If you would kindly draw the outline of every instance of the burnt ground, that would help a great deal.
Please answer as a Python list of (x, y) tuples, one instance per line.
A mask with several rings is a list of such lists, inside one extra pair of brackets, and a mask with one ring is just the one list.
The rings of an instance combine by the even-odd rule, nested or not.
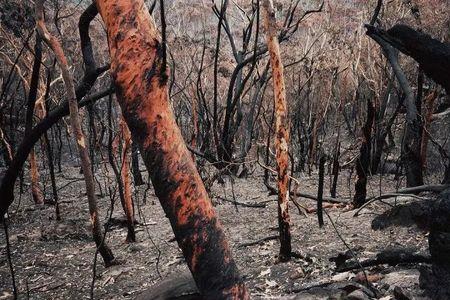
[[(250, 247), (242, 244), (276, 235), (277, 219), (276, 196), (269, 196), (261, 176), (253, 175), (246, 179), (226, 179), (223, 184), (215, 183), (211, 192), (215, 208), (224, 227), (240, 270), (245, 279), (254, 299), (307, 299), (301, 291), (313, 291), (308, 287), (342, 281), (345, 286), (353, 282), (363, 282), (363, 276), (358, 270), (342, 273), (336, 273), (330, 258), (348, 250), (327, 217), (323, 229), (318, 228), (316, 214), (303, 215), (292, 203), (290, 207), (292, 223), (292, 246), (298, 257), (287, 263), (277, 263), (278, 241), (273, 238)], [(24, 193), (11, 207), (9, 232), (16, 279), (21, 299), (89, 299), (92, 279), (95, 248), (91, 239), (87, 202), (84, 192), (84, 183), (77, 167), (71, 166), (57, 176), (63, 221), (55, 221), (53, 205), (46, 205), (39, 207), (32, 204), (26, 181), (24, 187)], [(164, 279), (182, 273), (187, 269), (168, 222), (151, 188), (140, 186), (135, 192), (138, 243), (125, 244), (126, 229), (116, 222), (112, 224), (106, 240), (121, 264), (105, 269), (99, 256), (96, 270), (95, 299), (130, 299)], [(356, 219), (348, 206), (338, 206), (326, 209), (341, 237), (354, 251), (360, 259), (370, 258), (380, 251), (390, 247), (409, 247), (427, 253), (427, 232), (408, 220), (408, 213), (392, 213), (392, 205), (399, 204), (403, 201), (418, 202), (422, 200), (406, 198), (387, 200), (388, 204), (378, 202), (363, 211)], [(418, 265), (384, 266), (367, 269), (367, 273), (376, 288), (380, 291), (376, 298), (393, 299), (394, 289), (400, 287), (411, 296), (421, 296), (421, 291), (418, 287)], [(6, 255), (6, 245), (3, 231), (0, 235), (0, 299), (7, 299), (11, 297), (10, 275)], [(109, 191), (115, 191), (112, 179), (105, 180), (105, 170), (103, 166), (95, 173), (102, 188), (103, 196), (99, 198), (102, 220), (106, 222), (110, 205)], [(375, 176), (370, 180), (369, 195), (394, 191), (397, 183), (390, 174), (382, 178)], [(316, 195), (317, 183), (317, 174), (302, 176), (299, 191)], [(338, 189), (339, 197), (346, 198), (353, 190), (353, 178), (349, 179), (344, 170), (341, 174)], [(221, 199), (233, 200), (233, 196), (239, 202), (256, 204), (266, 203), (266, 208), (242, 207)], [(124, 216), (118, 199), (113, 214), (114, 219), (121, 220)], [(300, 204), (310, 209), (316, 205), (314, 201), (298, 198)], [(372, 230), (372, 223), (374, 219), (382, 222), (379, 230)], [(325, 192), (329, 191), (327, 177)], [(50, 194), (50, 186), (46, 186), (46, 192)]]

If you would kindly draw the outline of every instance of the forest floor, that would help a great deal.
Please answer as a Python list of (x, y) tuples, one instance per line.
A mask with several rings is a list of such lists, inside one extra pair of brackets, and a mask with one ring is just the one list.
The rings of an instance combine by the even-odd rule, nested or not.
[[(356, 282), (364, 283), (364, 276), (357, 270), (344, 273), (336, 273), (334, 263), (328, 260), (348, 250), (343, 241), (352, 249), (361, 260), (373, 257), (379, 252), (390, 247), (399, 248), (409, 247), (427, 253), (427, 232), (405, 219), (405, 213), (392, 212), (393, 200), (387, 200), (391, 205), (378, 202), (363, 211), (359, 217), (354, 217), (354, 212), (347, 206), (337, 206), (326, 210), (336, 226), (336, 230), (325, 214), (325, 227), (319, 229), (316, 213), (302, 215), (294, 205), (290, 205), (293, 250), (300, 255), (287, 263), (277, 263), (278, 241), (273, 237), (252, 246), (241, 245), (277, 235), (277, 218), (276, 196), (269, 196), (262, 177), (254, 175), (246, 179), (226, 179), (224, 184), (215, 183), (211, 192), (213, 201), (240, 270), (254, 299), (309, 299), (297, 295), (302, 291), (309, 291), (312, 286), (334, 282), (349, 284)], [(54, 205), (33, 206), (26, 183), (24, 195), (11, 206), (9, 231), (16, 282), (22, 299), (89, 299), (92, 280), (95, 248), (91, 238), (87, 201), (84, 192), (84, 183), (77, 167), (73, 166), (57, 174), (62, 220), (57, 222), (54, 217)], [(138, 243), (125, 244), (126, 228), (113, 225), (107, 236), (107, 242), (121, 264), (106, 269), (98, 256), (94, 294), (96, 299), (130, 299), (164, 279), (185, 272), (187, 268), (173, 235), (169, 222), (151, 188), (147, 190), (146, 204), (142, 201), (147, 186), (140, 186), (135, 192)], [(386, 266), (370, 268), (366, 271), (374, 285), (380, 292), (377, 298), (392, 299), (395, 287), (400, 287), (412, 296), (420, 296), (418, 264), (392, 267)], [(6, 254), (6, 245), (3, 230), (0, 236), (0, 299), (11, 298), (11, 279)], [(375, 176), (370, 180), (368, 196), (394, 191), (397, 183), (390, 174), (382, 178)], [(301, 184), (299, 191), (315, 195), (317, 191), (317, 174), (300, 178)], [(348, 198), (353, 191), (353, 179), (349, 181), (344, 170), (340, 177), (338, 193), (341, 198)], [(102, 220), (107, 220), (110, 196), (99, 197)], [(233, 201), (233, 194), (237, 201), (247, 203), (266, 203), (266, 208), (236, 206), (223, 198)], [(112, 182), (103, 180), (102, 174), (97, 172), (97, 176), (103, 187), (103, 193), (107, 195)], [(118, 200), (112, 217), (123, 220), (123, 213)], [(311, 209), (316, 206), (316, 202), (299, 197), (298, 202)], [(381, 225), (382, 230), (372, 230), (372, 223)], [(403, 198), (395, 203), (419, 201)], [(325, 195), (329, 193), (327, 176)], [(329, 299), (324, 296), (316, 299)]]

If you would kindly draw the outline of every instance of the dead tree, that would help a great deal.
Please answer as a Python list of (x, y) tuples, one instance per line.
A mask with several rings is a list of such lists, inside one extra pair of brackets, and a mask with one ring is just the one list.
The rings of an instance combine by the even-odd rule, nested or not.
[(450, 74), (448, 71), (450, 68), (450, 44), (441, 42), (422, 32), (416, 30), (406, 25), (398, 24), (386, 31), (366, 24), (368, 33), (371, 37), (375, 36), (405, 54), (411, 57), (419, 63), (420, 67), (426, 75), (445, 88), (447, 94), (450, 94)]
[(406, 125), (403, 144), (402, 147), (402, 158), (406, 169), (407, 185), (409, 187), (423, 185), (423, 178), (421, 158), (420, 154), (421, 150), (421, 122), (418, 113), (415, 101), (414, 93), (409, 83), (407, 78), (398, 61), (398, 51), (393, 47), (379, 34), (380, 30), (370, 25), (366, 25), (368, 35), (380, 45), (393, 70), (396, 77), (405, 95), (405, 100), (404, 104), (406, 108)]
[(356, 162), (355, 168), (357, 173), (357, 181), (355, 185), (355, 194), (353, 199), (353, 203), (355, 207), (359, 207), (366, 202), (367, 188), (367, 181), (369, 173), (370, 159), (371, 150), (372, 132), (373, 125), (375, 117), (375, 110), (373, 104), (369, 98), (367, 101), (367, 115), (365, 124), (362, 130), (362, 141), (360, 149), (360, 153), (358, 158)]
[(322, 154), (320, 158), (319, 167), (319, 181), (318, 186), (317, 207), (317, 211), (319, 227), (321, 228), (324, 226), (323, 213), (323, 190), (324, 186), (325, 168), (326, 159), (327, 159), (325, 154)]
[(78, 105), (76, 95), (73, 78), (69, 70), (67, 59), (60, 43), (46, 28), (44, 16), (44, 4), (45, 0), (36, 0), (36, 21), (38, 32), (42, 38), (54, 53), (59, 66), (61, 70), (64, 83), (66, 87), (68, 99), (71, 125), (77, 143), (81, 164), (86, 186), (86, 191), (88, 200), (91, 219), (92, 231), (94, 240), (106, 266), (112, 265), (114, 257), (111, 251), (103, 240), (103, 235), (99, 219), (95, 189), (95, 184), (90, 161), (87, 145), (79, 117)]
[(263, 5), (266, 12), (265, 24), (267, 33), (267, 40), (273, 77), (273, 86), (275, 106), (275, 141), (277, 168), (278, 178), (277, 182), (278, 188), (278, 217), (280, 236), (280, 261), (286, 261), (290, 259), (291, 255), (291, 244), (290, 219), (288, 207), (289, 193), (289, 177), (288, 173), (289, 159), (288, 151), (289, 147), (289, 124), (283, 68), (277, 34), (277, 30), (274, 7), (272, 0), (264, 0)]
[[(34, 49), (35, 57), (31, 76), (30, 85), (28, 96), (27, 108), (25, 124), (25, 134), (28, 134), (32, 128), (35, 109), (38, 92), (39, 81), (40, 77), (40, 69), (42, 61), (42, 42), (40, 36), (36, 33), (36, 41)], [(44, 196), (39, 186), (39, 174), (36, 157), (36, 154), (33, 148), (30, 152), (29, 158), (28, 159), (30, 164), (31, 190), (33, 199), (36, 204), (44, 204)]]
[[(35, 144), (39, 141), (43, 134), (55, 124), (63, 117), (69, 115), (69, 105), (68, 101), (64, 101), (46, 115), (46, 117), (36, 124), (24, 138), (18, 147), (0, 183), (0, 193), (3, 197), (0, 197), (0, 218), (6, 213), (9, 207), (14, 202), (14, 187), (21, 170), (31, 151)], [(95, 93), (89, 96), (86, 96), (96, 81), (99, 76), (109, 69), (109, 66), (100, 67), (96, 67), (89, 35), (89, 24), (97, 13), (96, 5), (92, 5), (81, 15), (79, 25), (82, 53), (85, 66), (89, 64), (90, 68), (86, 68), (84, 76), (76, 89), (76, 98), (79, 103), (79, 107), (83, 107), (104, 97), (111, 93), (111, 89)], [(7, 147), (9, 155), (11, 156), (11, 147)]]
[[(111, 59), (111, 72), (115, 85), (119, 103), (133, 139), (137, 143), (153, 184), (157, 196), (172, 226), (178, 244), (182, 250), (189, 268), (202, 295), (207, 299), (248, 299), (249, 295), (236, 266), (222, 228), (197, 170), (178, 127), (169, 101), (168, 86), (169, 71), (167, 67), (165, 36), (165, 25), (162, 26), (162, 41), (159, 35), (155, 24), (143, 0), (128, 0), (118, 1), (96, 0), (97, 6), (106, 28)], [(162, 24), (165, 24), (162, 12)]]
[(432, 265), (431, 270), (422, 270), (420, 279), (422, 284), (428, 291), (432, 299), (449, 299), (450, 295), (450, 289), (448, 284), (450, 280), (450, 260), (448, 254), (450, 250), (450, 232), (449, 228), (450, 222), (450, 189), (446, 189), (441, 193), (437, 202), (433, 207), (429, 238), (428, 239)]
[(429, 136), (429, 132), (431, 125), (433, 117), (435, 106), (435, 102), (439, 94), (435, 91), (433, 91), (426, 97), (424, 101), (425, 105), (425, 109), (423, 121), (423, 131), (421, 143), (421, 159), (424, 170), (427, 165), (427, 155)]

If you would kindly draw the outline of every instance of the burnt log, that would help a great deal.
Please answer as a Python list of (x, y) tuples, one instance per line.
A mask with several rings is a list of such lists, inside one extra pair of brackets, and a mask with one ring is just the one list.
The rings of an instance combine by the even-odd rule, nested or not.
[(407, 249), (388, 249), (384, 250), (376, 255), (376, 257), (365, 260), (360, 262), (352, 260), (348, 261), (347, 260), (353, 257), (348, 254), (340, 254), (336, 257), (330, 258), (330, 261), (334, 261), (336, 264), (336, 272), (345, 272), (357, 269), (376, 266), (386, 264), (391, 266), (395, 266), (399, 264), (406, 264), (429, 263), (431, 258), (427, 255), (416, 252), (414, 249)]
[(420, 66), (427, 76), (437, 83), (444, 87), (447, 93), (450, 94), (450, 72), (447, 71), (450, 69), (450, 44), (442, 42), (425, 33), (416, 30), (404, 24), (398, 24), (386, 31), (370, 25), (366, 25), (367, 30), (369, 35), (374, 35), (378, 36), (389, 44), (403, 53), (411, 57), (418, 62)]

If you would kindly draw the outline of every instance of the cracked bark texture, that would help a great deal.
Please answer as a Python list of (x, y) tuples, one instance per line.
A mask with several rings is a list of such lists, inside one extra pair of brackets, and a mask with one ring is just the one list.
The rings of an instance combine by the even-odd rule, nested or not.
[(205, 299), (249, 299), (249, 294), (241, 279), (224, 234), (194, 163), (175, 121), (168, 94), (168, 68), (163, 65), (163, 49), (157, 29), (143, 0), (120, 0), (116, 1), (96, 0), (98, 10), (106, 26), (111, 58), (111, 73), (115, 83), (118, 100), (133, 139), (137, 143), (150, 176), (157, 196), (170, 222), (179, 246), (182, 250), (189, 268), (200, 291)]

